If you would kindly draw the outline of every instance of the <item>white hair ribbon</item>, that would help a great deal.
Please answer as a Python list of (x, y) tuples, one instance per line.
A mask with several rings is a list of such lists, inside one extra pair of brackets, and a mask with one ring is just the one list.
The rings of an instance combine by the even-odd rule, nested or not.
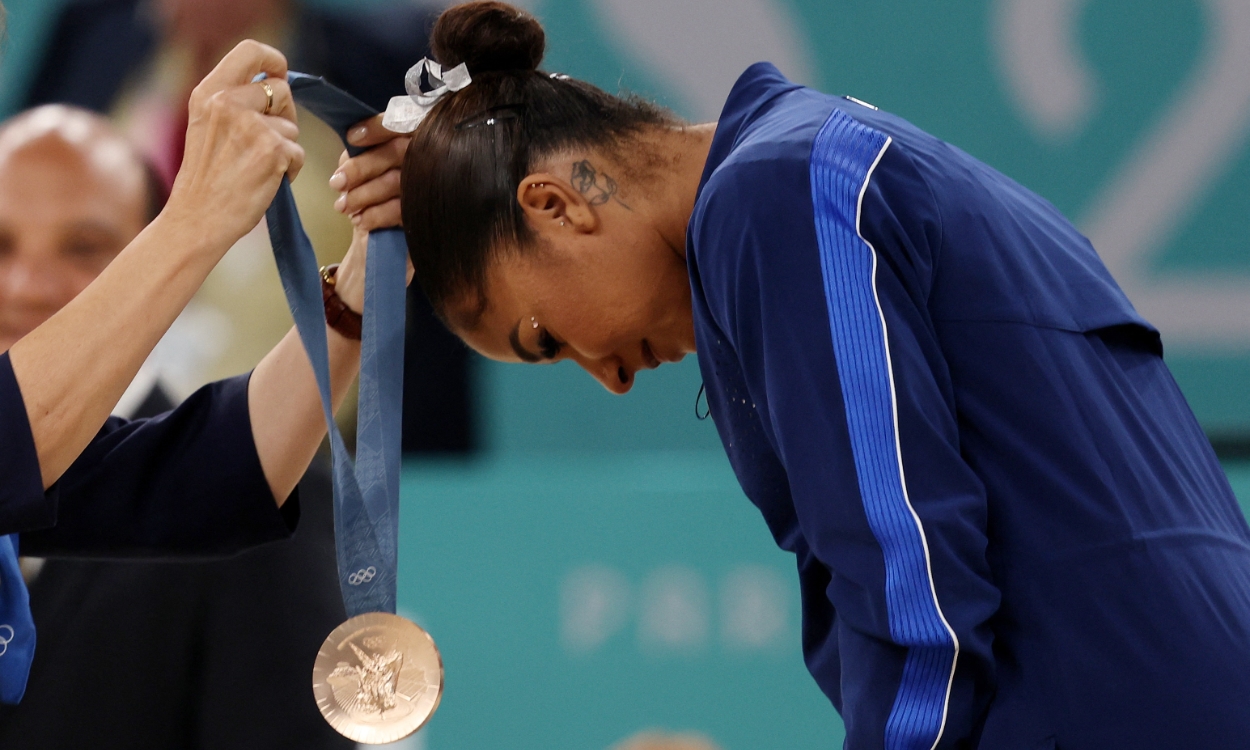
[(470, 84), (472, 80), (464, 63), (444, 71), (439, 63), (427, 58), (423, 58), (408, 70), (405, 76), (406, 96), (398, 96), (390, 99), (383, 118), (383, 126), (393, 132), (412, 133), (441, 97), (449, 93), (461, 90)]

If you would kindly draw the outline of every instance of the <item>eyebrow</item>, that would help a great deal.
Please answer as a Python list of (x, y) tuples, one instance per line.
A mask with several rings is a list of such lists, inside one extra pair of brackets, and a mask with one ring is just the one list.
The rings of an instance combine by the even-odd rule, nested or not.
[(538, 363), (543, 359), (540, 356), (530, 352), (523, 348), (519, 339), (519, 333), (521, 322), (519, 319), (516, 326), (509, 334), (509, 341), (515, 353), (523, 362), (530, 363)]

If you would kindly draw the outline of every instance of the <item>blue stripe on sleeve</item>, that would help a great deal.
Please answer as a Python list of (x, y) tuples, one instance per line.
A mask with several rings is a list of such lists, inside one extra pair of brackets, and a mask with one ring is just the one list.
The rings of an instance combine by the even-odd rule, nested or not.
[(932, 750), (942, 735), (959, 642), (943, 616), (935, 593), (924, 531), (908, 497), (897, 432), (897, 406), (886, 326), (876, 289), (877, 255), (858, 231), (861, 200), (874, 169), (891, 142), (889, 138), (835, 109), (814, 140), (810, 171), (815, 220), (830, 328), (861, 496), (868, 523), (884, 555), (887, 617), (893, 641), (908, 648), (901, 681), (885, 729), (885, 750)]

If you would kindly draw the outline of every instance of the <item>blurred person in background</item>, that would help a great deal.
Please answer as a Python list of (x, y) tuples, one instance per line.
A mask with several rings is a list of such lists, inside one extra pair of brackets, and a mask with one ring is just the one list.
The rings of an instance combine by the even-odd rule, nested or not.
[[(300, 529), (291, 542), (250, 551), (230, 560), (178, 563), (24, 559), (39, 641), (26, 693), (18, 706), (0, 706), (0, 746), (10, 750), (69, 750), (79, 748), (351, 748), (321, 717), (310, 697), (309, 671), (324, 636), (345, 619), (337, 579), (328, 468), (319, 460), (301, 483)], [(4, 350), (75, 298), (162, 209), (166, 187), (126, 140), (100, 115), (59, 105), (47, 105), (17, 116), (0, 127), (0, 350)], [(150, 359), (113, 412), (126, 418), (151, 418), (174, 408), (175, 403)]]
[[(398, 190), (382, 179), (401, 165), (393, 149), (375, 149), (343, 165), (344, 211), (400, 209), (417, 278), (439, 315), (474, 349), (500, 362), (575, 362), (614, 394), (628, 393), (639, 373), (698, 351), (708, 406), (740, 485), (760, 511), (778, 545), (795, 554), (803, 603), (803, 648), (809, 671), (845, 720), (846, 748), (1090, 750), (1243, 747), (1250, 730), (1250, 529), (1216, 456), (1163, 360), (1160, 336), (1135, 310), (1088, 242), (1052, 205), (983, 163), (872, 105), (793, 84), (769, 63), (756, 63), (738, 77), (717, 123), (691, 125), (648, 102), (613, 96), (585, 82), (540, 70), (546, 33), (530, 14), (501, 2), (455, 5), (438, 18), (430, 47), (443, 72), (464, 64), (471, 81), (397, 102), (391, 123), (412, 130)], [(391, 136), (374, 120), (364, 140), (376, 144)]]
[[(411, 62), (425, 55), (429, 29), (440, 5), (436, 3), (376, 2), (332, 9), (296, 0), (69, 0), (61, 8), (25, 97), (25, 107), (64, 102), (111, 116), (168, 181), (182, 158), (187, 98), (193, 86), (238, 39), (251, 38), (275, 45), (286, 53), (293, 69), (323, 77), (380, 110), (394, 94), (402, 92), (402, 77)], [(168, 380), (175, 395), (184, 395), (202, 382), (231, 374), (250, 366), (286, 332), (290, 319), (273, 264), (265, 260), (268, 236), (260, 230), (246, 237), (207, 281), (173, 336), (185, 354)], [(404, 452), (467, 452), (475, 447), (468, 350), (439, 324), (418, 289), (409, 293), (403, 420)], [(304, 179), (292, 185), (306, 229), (322, 264), (338, 261), (352, 234), (349, 222), (322, 207), (338, 196), (322, 179)], [(314, 117), (303, 117), (300, 136), (308, 175), (328, 176), (336, 168), (342, 147), (336, 136)], [(349, 408), (339, 417), (349, 442), (356, 427)]]
[(705, 738), (698, 735), (686, 734), (673, 734), (658, 732), (643, 732), (621, 742), (610, 749), (613, 750), (721, 750), (718, 746)]
[[(165, 332), (227, 250), (260, 221), (282, 179), (295, 179), (303, 162), (285, 57), (274, 48), (249, 40), (233, 48), (195, 88), (190, 99), (186, 153), (164, 209), (80, 292), (0, 354), (0, 477), (0, 703), (16, 704), (25, 692), (37, 641), (28, 592), (19, 570), (18, 551), (36, 555), (94, 555), (106, 557), (224, 556), (291, 535), (300, 513), (296, 490), (326, 432), (319, 389), (297, 333), (291, 330), (249, 373), (209, 384), (169, 412), (152, 419), (126, 420), (109, 414)], [(359, 368), (360, 341), (327, 324), (332, 408), (340, 406)], [(333, 292), (349, 310), (362, 309), (366, 234), (357, 231), (336, 276)], [(142, 185), (142, 175), (126, 168), (126, 151), (106, 146), (89, 152), (100, 168)], [(66, 137), (85, 138), (89, 133), (74, 127)], [(14, 126), (4, 134), (19, 141), (23, 132)]]

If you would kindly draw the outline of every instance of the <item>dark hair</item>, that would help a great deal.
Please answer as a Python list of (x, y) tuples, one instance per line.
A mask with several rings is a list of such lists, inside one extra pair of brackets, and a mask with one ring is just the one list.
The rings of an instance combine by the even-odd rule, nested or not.
[(401, 186), (403, 222), (416, 277), (435, 310), (444, 318), (447, 302), (466, 293), (478, 295), (478, 316), (486, 307), (482, 291), (488, 266), (502, 251), (523, 251), (533, 245), (533, 235), (516, 196), (518, 186), (536, 161), (564, 150), (594, 148), (615, 154), (645, 128), (679, 123), (669, 111), (635, 97), (615, 97), (588, 83), (538, 70), (545, 48), (545, 35), (539, 22), (527, 12), (500, 2), (470, 2), (444, 10), (434, 26), (431, 51), (445, 69), (465, 62), (473, 79), (468, 87), (443, 97), (414, 133), (404, 161)]

